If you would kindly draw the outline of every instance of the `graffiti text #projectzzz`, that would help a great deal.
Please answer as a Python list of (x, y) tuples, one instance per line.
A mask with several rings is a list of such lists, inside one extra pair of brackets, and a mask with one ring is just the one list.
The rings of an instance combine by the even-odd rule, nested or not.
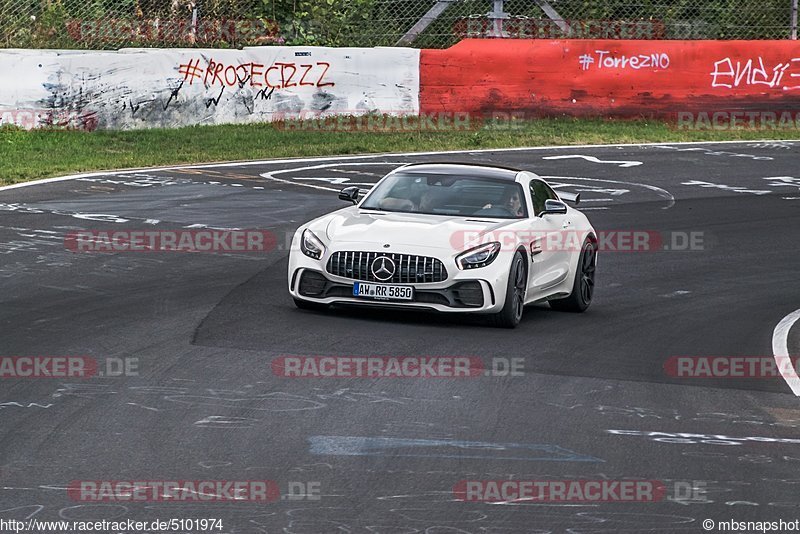
[(253, 87), (264, 87), (276, 89), (284, 89), (294, 87), (326, 87), (335, 86), (334, 82), (327, 81), (326, 77), (331, 66), (330, 63), (320, 61), (313, 63), (276, 62), (269, 66), (253, 62), (228, 65), (208, 58), (206, 66), (201, 66), (201, 59), (195, 59), (179, 66), (178, 71), (184, 81), (192, 85), (194, 81), (201, 81), (207, 87), (217, 85), (225, 87), (243, 87), (246, 83)]

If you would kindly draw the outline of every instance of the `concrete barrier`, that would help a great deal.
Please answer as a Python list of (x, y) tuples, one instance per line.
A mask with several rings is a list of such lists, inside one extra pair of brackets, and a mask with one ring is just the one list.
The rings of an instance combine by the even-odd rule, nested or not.
[(0, 54), (0, 122), (12, 122), (28, 128), (52, 124), (85, 129), (125, 129), (215, 124), (266, 122), (289, 115), (308, 114), (323, 115), (378, 113), (395, 114), (417, 114), (419, 110), (419, 50), (403, 48), (369, 48), (277, 47), (269, 46), (236, 50), (168, 49), (128, 49), (117, 52), (92, 52), (14, 51)]
[(126, 49), (115, 52), (12, 50), (0, 52), (0, 123), (13, 123), (29, 128), (52, 125), (85, 129), (124, 129), (266, 122), (289, 118), (327, 117), (373, 113), (403, 116), (423, 114), (465, 114), (488, 117), (517, 112), (528, 117), (561, 115), (588, 116), (688, 116), (693, 121), (718, 111), (754, 113), (800, 111), (800, 44), (792, 41), (685, 41), (472, 39), (445, 50), (420, 50), (399, 48), (252, 47), (239, 50), (167, 49)]
[(486, 115), (495, 112), (522, 112), (529, 116), (546, 116), (564, 114), (579, 116), (661, 116), (686, 112), (712, 111), (716, 109), (771, 110), (800, 109), (800, 44), (792, 41), (652, 41), (608, 40), (496, 40), (465, 40), (446, 50), (423, 50), (421, 56), (421, 74), (420, 107), (422, 112), (457, 111)]

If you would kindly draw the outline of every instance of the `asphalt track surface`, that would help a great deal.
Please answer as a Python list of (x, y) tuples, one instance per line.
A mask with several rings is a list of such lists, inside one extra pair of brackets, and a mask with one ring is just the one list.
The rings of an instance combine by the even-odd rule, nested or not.
[[(0, 191), (0, 356), (78, 355), (138, 359), (138, 376), (79, 379), (5, 379), (0, 386), (0, 519), (118, 519), (221, 518), (228, 533), (487, 533), (702, 532), (703, 519), (769, 521), (800, 519), (800, 445), (779, 440), (800, 438), (800, 402), (782, 379), (691, 379), (669, 376), (663, 366), (671, 356), (772, 356), (772, 331), (782, 318), (800, 307), (800, 142), (670, 145), (527, 150), (289, 161), (99, 175)], [(287, 254), (284, 236), (311, 218), (343, 206), (332, 191), (353, 182), (367, 187), (392, 167), (408, 161), (460, 161), (511, 165), (538, 172), (568, 191), (582, 191), (588, 215), (598, 230), (649, 230), (665, 237), (697, 231), (704, 238), (701, 249), (601, 253), (595, 302), (585, 315), (558, 313), (545, 306), (530, 306), (516, 331), (494, 329), (478, 318), (368, 311), (311, 312), (295, 309), (286, 289)], [(468, 379), (289, 379), (274, 375), (270, 363), (281, 355), (469, 356), (523, 360), (523, 376), (484, 376)], [(81, 229), (180, 229), (189, 227), (268, 229), (279, 236), (277, 249), (263, 254), (75, 253), (64, 248), (64, 234)], [(79, 480), (273, 480), (285, 495), (291, 482), (319, 483), (318, 500), (281, 499), (275, 502), (86, 502), (71, 500), (64, 487)], [(460, 502), (451, 491), (458, 480), (657, 480), (667, 484), (668, 495), (658, 502)], [(798, 327), (789, 332), (789, 347), (800, 347)], [(698, 489), (692, 499), (679, 494), (691, 485)]]

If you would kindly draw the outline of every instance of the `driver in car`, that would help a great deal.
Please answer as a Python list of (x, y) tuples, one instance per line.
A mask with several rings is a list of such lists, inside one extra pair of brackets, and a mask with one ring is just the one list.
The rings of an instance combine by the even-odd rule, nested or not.
[(437, 203), (438, 203), (439, 197), (435, 189), (429, 187), (421, 196), (419, 202), (417, 211), (424, 213), (432, 213)]
[(503, 208), (511, 212), (514, 216), (519, 217), (523, 216), (522, 205), (519, 192), (516, 188), (512, 189), (509, 188), (504, 191), (503, 196), (500, 203), (495, 205), (490, 203), (485, 205), (482, 209)]

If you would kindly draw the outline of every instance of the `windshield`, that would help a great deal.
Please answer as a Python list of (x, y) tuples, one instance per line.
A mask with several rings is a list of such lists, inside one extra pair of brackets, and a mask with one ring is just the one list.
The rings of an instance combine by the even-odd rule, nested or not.
[(499, 179), (439, 174), (397, 173), (388, 177), (372, 190), (359, 208), (394, 212), (471, 217), (483, 217), (507, 219), (527, 218), (528, 211), (520, 184)]

